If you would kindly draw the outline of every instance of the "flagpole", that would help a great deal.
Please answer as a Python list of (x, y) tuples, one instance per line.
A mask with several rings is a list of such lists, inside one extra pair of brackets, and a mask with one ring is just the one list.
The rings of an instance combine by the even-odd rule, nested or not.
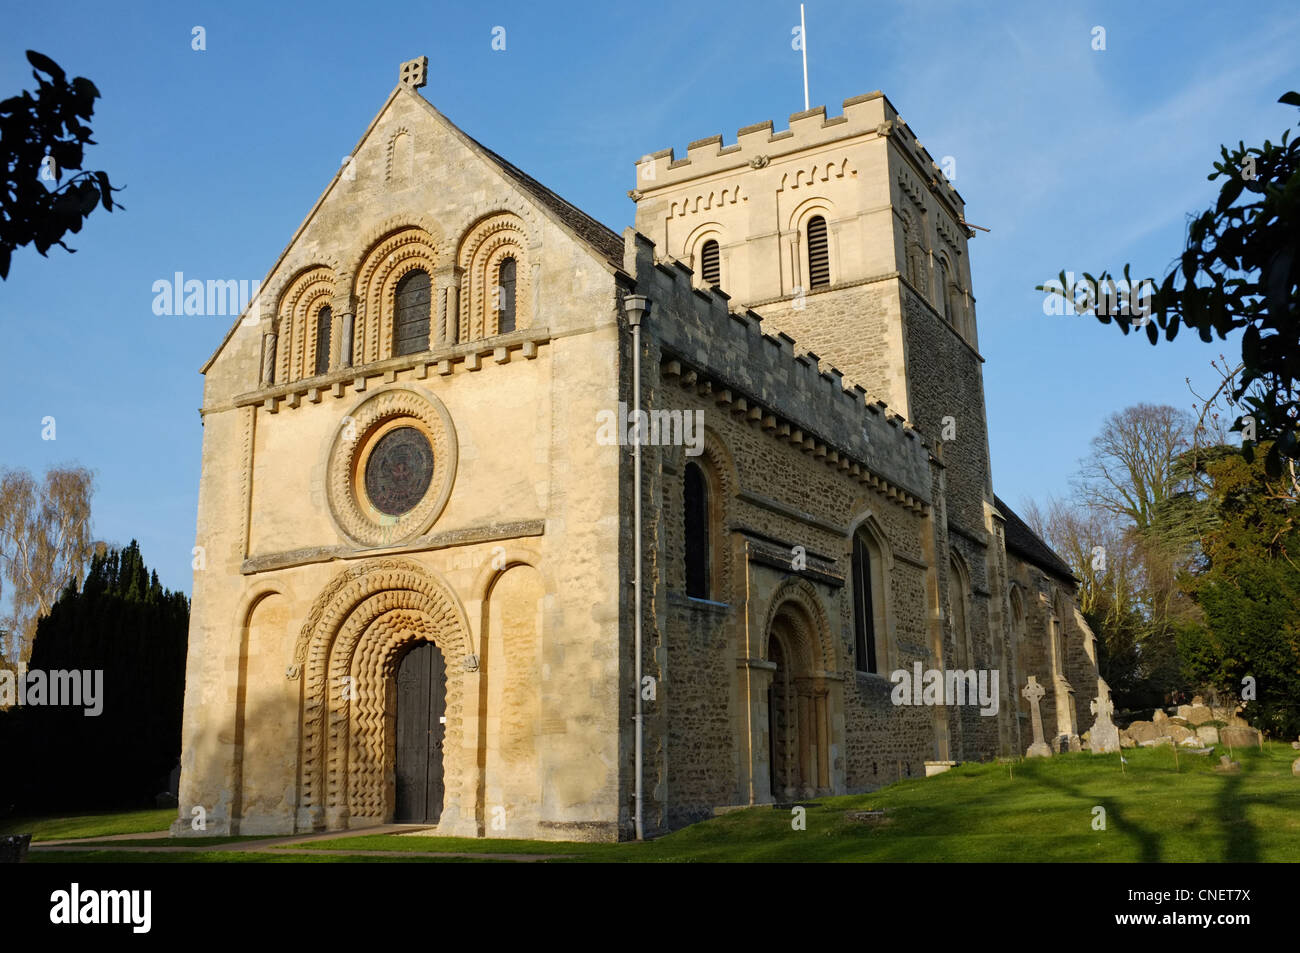
[(803, 69), (803, 75), (805, 106), (805, 112), (810, 109), (807, 66), (807, 39), (804, 9), (804, 4), (801, 3), (800, 8), (801, 22), (800, 26), (801, 46)]

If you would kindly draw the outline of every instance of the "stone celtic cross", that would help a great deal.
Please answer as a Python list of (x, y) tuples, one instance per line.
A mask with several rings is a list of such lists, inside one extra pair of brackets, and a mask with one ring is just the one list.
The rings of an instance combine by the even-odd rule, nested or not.
[(1049, 757), (1052, 753), (1050, 747), (1044, 742), (1042, 721), (1040, 709), (1040, 702), (1045, 694), (1045, 689), (1038, 682), (1036, 676), (1030, 675), (1026, 686), (1022, 691), (1022, 696), (1030, 702), (1033, 734), (1033, 742), (1027, 751), (1027, 757)]
[(1118, 729), (1110, 718), (1114, 710), (1114, 706), (1107, 683), (1099, 676), (1097, 697), (1090, 703), (1090, 708), (1096, 719), (1089, 732), (1089, 749), (1095, 753), (1102, 753), (1119, 751), (1121, 746)]

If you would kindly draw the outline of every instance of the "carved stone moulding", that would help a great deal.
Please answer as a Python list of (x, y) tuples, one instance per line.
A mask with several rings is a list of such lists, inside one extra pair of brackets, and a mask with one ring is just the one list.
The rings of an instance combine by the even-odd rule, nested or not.
[[(358, 403), (342, 421), (329, 451), (327, 466), (327, 495), (330, 512), (340, 531), (353, 542), (370, 548), (402, 545), (427, 532), (444, 509), (451, 492), (457, 467), (457, 440), (450, 414), (438, 398), (401, 387), (376, 392)], [(396, 456), (398, 486), (375, 475), (378, 468), (395, 465), (390, 447), (397, 440), (421, 449), (407, 461), (400, 454)], [(410, 464), (422, 471), (411, 475), (399, 472)], [(379, 491), (383, 499), (371, 499)]]

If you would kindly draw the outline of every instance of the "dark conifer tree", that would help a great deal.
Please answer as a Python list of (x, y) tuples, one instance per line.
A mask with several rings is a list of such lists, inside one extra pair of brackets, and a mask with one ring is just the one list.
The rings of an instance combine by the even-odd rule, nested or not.
[(28, 670), (102, 670), (101, 714), (89, 718), (81, 707), (17, 706), (0, 715), (0, 813), (11, 807), (18, 814), (36, 814), (59, 810), (90, 810), (153, 806), (155, 795), (167, 789), (170, 774), (179, 757), (189, 610), (189, 600), (183, 593), (166, 590), (144, 562), (134, 539), (127, 547), (97, 552), (81, 589), (67, 588), (38, 626)]

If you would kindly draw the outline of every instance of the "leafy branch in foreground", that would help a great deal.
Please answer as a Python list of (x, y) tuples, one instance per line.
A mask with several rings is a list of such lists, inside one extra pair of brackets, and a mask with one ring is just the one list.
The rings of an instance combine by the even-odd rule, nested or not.
[[(0, 280), (8, 276), (13, 251), (32, 242), (43, 257), (54, 244), (73, 252), (62, 240), (66, 234), (79, 232), (84, 221), (101, 202), (109, 213), (114, 209), (113, 188), (105, 171), (81, 171), (85, 146), (95, 144), (90, 126), (83, 121), (93, 117), (94, 101), (101, 96), (94, 83), (81, 76), (68, 81), (64, 70), (50, 58), (29, 49), (26, 54), (38, 84), (35, 96), (27, 90), (0, 103), (0, 171), (4, 174), (0, 189)], [(67, 169), (77, 173), (64, 181)], [(46, 182), (57, 183), (53, 189)]]
[[(1215, 208), (1201, 212), (1189, 224), (1186, 244), (1178, 263), (1156, 287), (1147, 306), (1130, 318), (1118, 317), (1113, 295), (1090, 290), (1115, 287), (1115, 279), (1106, 271), (1096, 278), (1085, 274), (1085, 292), (1080, 296), (1065, 275), (1036, 289), (1065, 298), (1081, 313), (1092, 313), (1103, 325), (1114, 321), (1126, 336), (1131, 326), (1144, 328), (1153, 346), (1162, 332), (1172, 342), (1182, 325), (1197, 331), (1205, 343), (1241, 330), (1241, 367), (1230, 394), (1243, 411), (1230, 429), (1243, 433), (1243, 450), (1250, 461), (1255, 443), (1269, 443), (1264, 467), (1272, 479), (1281, 476), (1284, 461), (1300, 460), (1300, 385), (1297, 381), (1300, 361), (1300, 139), (1292, 140), (1287, 129), (1278, 144), (1266, 140), (1262, 147), (1223, 147), (1209, 180), (1224, 179)], [(1300, 108), (1300, 93), (1291, 90), (1278, 102)], [(1129, 289), (1135, 288), (1125, 264), (1122, 275)]]

